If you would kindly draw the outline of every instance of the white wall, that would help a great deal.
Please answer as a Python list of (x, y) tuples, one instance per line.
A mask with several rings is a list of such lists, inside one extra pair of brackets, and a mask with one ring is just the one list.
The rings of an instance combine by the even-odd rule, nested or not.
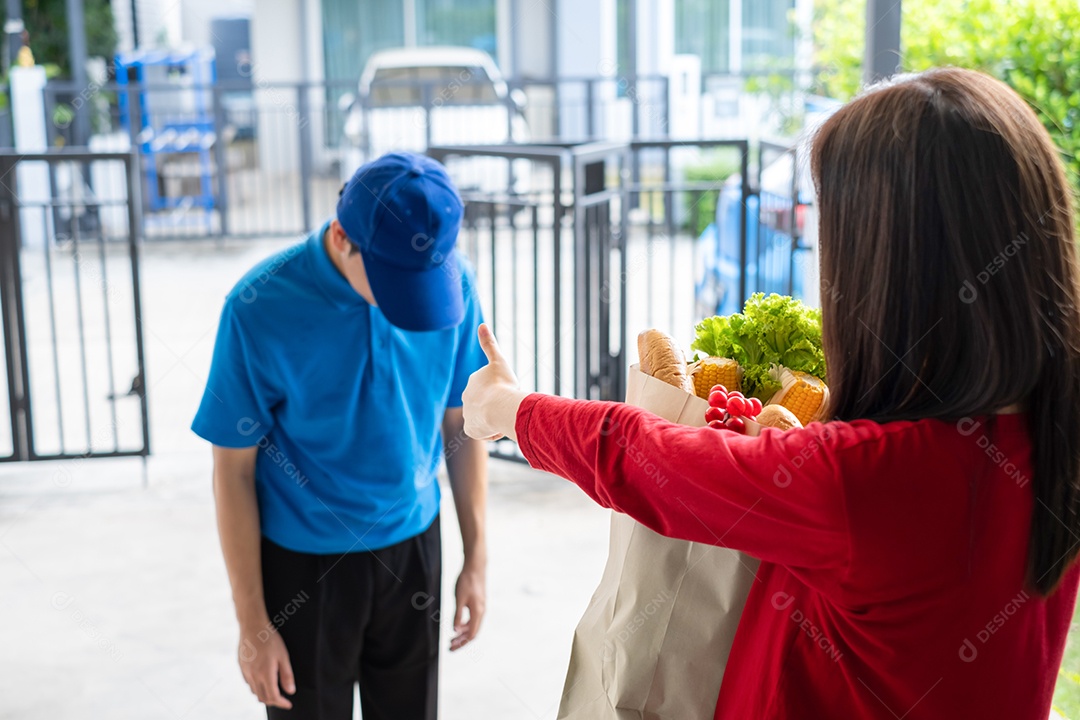
[(661, 74), (669, 73), (669, 66), (675, 50), (674, 0), (637, 0), (637, 50), (636, 57), (638, 75)]
[[(557, 35), (556, 62), (556, 74), (560, 77), (577, 78), (613, 75), (617, 65), (616, 28), (616, 0), (596, 0), (592, 2), (577, 0), (555, 0), (555, 31)], [(585, 109), (587, 100), (585, 85), (577, 83), (562, 83), (559, 89), (558, 96), (561, 109), (562, 138), (575, 140), (585, 137), (589, 131)], [(612, 103), (616, 93), (614, 82), (596, 85), (592, 104), (597, 112), (595, 127), (598, 135), (604, 133), (603, 118), (599, 108)]]
[(604, 67), (613, 67), (616, 61), (616, 0), (596, 0), (589, 2), (578, 0), (556, 0), (555, 29), (558, 36), (556, 66), (558, 74), (564, 76), (592, 76), (598, 74), (606, 74)]
[[(273, 83), (296, 83), (304, 80), (305, 69), (311, 82), (321, 82), (324, 76), (321, 7), (317, 1), (291, 0), (254, 0), (251, 28), (252, 68), (256, 104), (259, 109), (258, 137), (266, 142), (260, 142), (260, 166), (263, 171), (274, 173), (295, 172), (299, 167), (299, 133), (298, 100), (295, 89), (274, 87)], [(314, 170), (324, 170), (332, 158), (325, 150), (320, 112), (335, 112), (337, 108), (322, 108), (323, 94), (315, 89), (307, 94), (313, 113), (306, 118), (312, 141)], [(302, 56), (301, 29), (306, 29), (307, 39), (306, 64)]]
[(299, 24), (299, 7), (301, 0), (254, 0), (251, 27), (251, 38), (254, 78), (255, 82), (299, 81), (301, 64), (298, 28)]
[[(182, 43), (182, 8), (180, 2), (163, 2), (159, 0), (135, 0), (139, 31), (139, 39), (141, 47), (152, 47), (162, 45), (158, 41), (164, 39), (164, 46), (175, 47)], [(114, 18), (114, 25), (118, 34), (118, 51), (133, 50), (133, 39), (131, 13), (131, 0), (113, 0), (112, 7)]]
[(183, 41), (197, 47), (208, 47), (214, 43), (210, 33), (211, 21), (216, 18), (225, 17), (250, 16), (254, 9), (255, 0), (181, 0), (181, 27)]
[(510, 34), (512, 42), (516, 43), (516, 54), (510, 47), (506, 49), (512, 56), (516, 55), (519, 67), (509, 67), (510, 74), (520, 77), (524, 76), (540, 78), (547, 78), (553, 76), (555, 71), (554, 60), (551, 53), (553, 24), (557, 21), (548, 6), (541, 2), (533, 2), (529, 0), (509, 0), (515, 4), (512, 22), (516, 23)]
[[(140, 44), (144, 47), (154, 47), (163, 31), (169, 47), (174, 47), (185, 44), (197, 47), (207, 47), (212, 44), (210, 33), (210, 21), (216, 17), (250, 15), (253, 11), (256, 0), (181, 0), (177, 2), (162, 2), (158, 0), (136, 0), (136, 10), (138, 15)], [(118, 51), (133, 50), (133, 37), (131, 23), (131, 0), (113, 0), (112, 5), (114, 24), (118, 34)]]
[[(674, 0), (637, 0), (636, 69), (638, 76), (671, 76), (675, 68), (675, 45)], [(665, 118), (664, 105), (670, 105), (669, 114), (675, 114), (676, 108), (670, 104), (671, 96), (686, 97), (670, 86), (666, 97), (660, 81), (651, 78), (642, 81), (631, 99), (638, 107), (630, 109), (637, 112), (640, 137), (663, 137), (667, 132), (671, 118)], [(688, 69), (685, 64), (678, 67), (685, 73)], [(696, 115), (697, 108), (687, 108)]]
[[(269, 82), (297, 82), (303, 80), (304, 64), (301, 57), (300, 31), (302, 24), (306, 24), (307, 36), (307, 68), (310, 82), (320, 82), (323, 78), (323, 48), (321, 14), (321, 4), (316, 0), (252, 0), (251, 40), (254, 69), (254, 79)], [(304, 11), (304, 23), (301, 22), (301, 6)]]

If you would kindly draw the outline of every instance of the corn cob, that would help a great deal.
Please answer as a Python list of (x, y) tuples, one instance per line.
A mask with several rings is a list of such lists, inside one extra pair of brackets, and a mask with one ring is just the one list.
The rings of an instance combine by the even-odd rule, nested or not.
[(782, 388), (770, 399), (769, 404), (780, 404), (792, 412), (804, 426), (817, 419), (823, 411), (828, 397), (828, 388), (820, 379), (803, 372), (779, 368), (776, 374)]
[(718, 384), (725, 386), (728, 391), (739, 390), (740, 369), (737, 361), (728, 358), (708, 357), (692, 364), (689, 368), (690, 375), (694, 385), (696, 395), (707, 400), (712, 387)]

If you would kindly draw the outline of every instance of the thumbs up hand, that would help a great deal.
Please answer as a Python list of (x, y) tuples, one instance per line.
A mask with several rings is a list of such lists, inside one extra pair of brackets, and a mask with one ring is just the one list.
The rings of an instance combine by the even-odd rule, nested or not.
[(517, 379), (503, 355), (491, 330), (486, 324), (481, 324), (478, 331), (479, 342), (488, 360), (488, 365), (473, 373), (463, 394), (463, 410), (466, 435), (479, 440), (496, 440), (502, 437), (516, 438), (515, 426), (518, 407), (526, 394), (519, 389)]

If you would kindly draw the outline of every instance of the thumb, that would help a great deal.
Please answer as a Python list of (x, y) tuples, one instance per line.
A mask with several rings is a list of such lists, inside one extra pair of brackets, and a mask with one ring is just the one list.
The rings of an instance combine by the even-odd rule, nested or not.
[(462, 601), (460, 597), (456, 597), (456, 602), (455, 613), (453, 623), (453, 628), (455, 631), (462, 626), (464, 619), (465, 604)]
[(504, 360), (497, 341), (492, 330), (486, 323), (482, 323), (479, 327), (478, 332), (479, 343), (490, 363), (501, 362)]
[(280, 680), (280, 684), (285, 693), (290, 695), (295, 694), (296, 690), (295, 683), (295, 679), (289, 658), (286, 655), (282, 660), (279, 666)]

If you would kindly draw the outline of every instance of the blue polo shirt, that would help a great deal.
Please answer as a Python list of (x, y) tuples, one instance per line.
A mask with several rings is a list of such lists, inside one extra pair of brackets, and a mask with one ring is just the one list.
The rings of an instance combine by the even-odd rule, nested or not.
[(235, 448), (259, 446), (255, 473), (262, 534), (271, 541), (295, 551), (322, 554), (372, 550), (398, 543), (427, 529), (439, 512), (440, 494), (436, 476), (442, 455), (441, 424), (446, 407), (458, 407), (470, 374), (487, 363), (476, 336), (482, 317), (469, 271), (460, 273), (465, 297), (465, 318), (459, 326), (439, 331), (415, 332), (398, 329), (356, 292), (333, 265), (322, 244), (326, 225), (303, 243), (272, 256), (249, 271), (227, 296), (221, 317), (207, 386), (192, 426), (194, 432), (215, 445)]

